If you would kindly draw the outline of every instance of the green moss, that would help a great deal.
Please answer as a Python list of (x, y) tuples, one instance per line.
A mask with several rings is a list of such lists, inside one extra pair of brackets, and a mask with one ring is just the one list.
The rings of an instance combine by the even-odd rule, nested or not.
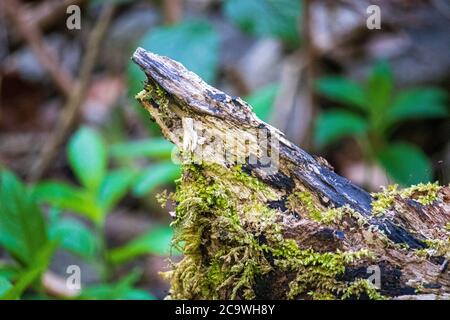
[(373, 193), (372, 195), (374, 199), (372, 202), (372, 213), (377, 216), (383, 215), (386, 211), (390, 209), (394, 203), (395, 198), (399, 197), (403, 199), (412, 199), (418, 202), (423, 205), (429, 205), (433, 203), (438, 197), (438, 192), (441, 188), (436, 181), (436, 183), (423, 183), (403, 189), (399, 189), (397, 185), (392, 185), (385, 188), (384, 186), (382, 191), (378, 193)]
[(423, 205), (429, 205), (436, 201), (438, 197), (438, 193), (441, 188), (436, 181), (435, 183), (421, 183), (411, 187), (401, 190), (400, 194), (402, 198), (406, 199), (407, 198), (413, 199)]
[(287, 296), (289, 298), (294, 298), (300, 295), (307, 295), (313, 298), (324, 297), (333, 297), (335, 299), (343, 294), (350, 284), (339, 279), (344, 273), (347, 265), (353, 264), (357, 260), (372, 258), (371, 254), (365, 250), (354, 252), (328, 252), (322, 253), (316, 252), (311, 249), (301, 250), (297, 248), (291, 251), (288, 258), (281, 259), (276, 262), (277, 266), (283, 270), (290, 271), (295, 271), (298, 275), (290, 282), (289, 286), (290, 290)]
[(448, 259), (450, 259), (450, 237), (445, 240), (441, 239), (429, 239), (424, 241), (427, 246), (427, 248), (421, 250), (425, 250), (427, 254), (427, 256), (431, 257), (432, 256), (437, 256), (444, 257)]
[(153, 82), (151, 83), (147, 83), (144, 89), (135, 96), (137, 100), (142, 102), (146, 101), (153, 105), (157, 105), (159, 110), (160, 116), (164, 119), (170, 119), (169, 115), (171, 112), (169, 108), (169, 98), (167, 93), (158, 83)]
[(369, 299), (376, 300), (385, 300), (386, 298), (378, 292), (375, 286), (371, 282), (366, 279), (357, 279), (351, 284), (343, 290), (343, 294), (341, 298), (344, 299), (355, 298), (359, 298), (363, 295), (366, 295)]
[(308, 191), (297, 191), (288, 196), (288, 202), (287, 207), (292, 211), (299, 211), (308, 213), (309, 218), (317, 222), (327, 225), (334, 224), (338, 224), (345, 216), (349, 216), (355, 218), (358, 222), (358, 224), (362, 224), (365, 220), (364, 217), (346, 205), (338, 208), (330, 208), (324, 209), (317, 205), (312, 194)]
[(200, 165), (186, 164), (183, 168), (183, 175), (177, 182), (177, 192), (170, 198), (177, 203), (176, 219), (173, 223), (175, 233), (173, 245), (183, 252), (184, 258), (179, 262), (172, 265), (172, 270), (164, 274), (171, 282), (170, 299), (251, 299), (256, 297), (255, 288), (258, 279), (277, 269), (297, 275), (288, 283), (290, 290), (286, 294), (286, 299), (305, 296), (315, 298), (335, 298), (343, 295), (350, 284), (338, 279), (345, 271), (345, 266), (370, 257), (369, 252), (361, 251), (351, 253), (339, 252), (318, 253), (311, 249), (301, 249), (295, 241), (284, 237), (279, 222), (281, 213), (267, 207), (264, 203), (277, 198), (275, 192), (255, 178), (243, 172), (239, 166), (229, 169), (217, 164), (204, 164)]
[[(258, 196), (268, 196), (272, 193), (266, 189), (254, 178), (250, 176), (245, 177), (239, 172), (239, 168), (228, 170), (218, 165), (199, 166), (186, 164), (183, 168), (183, 177), (178, 183), (177, 191), (173, 199), (178, 203), (176, 210), (176, 220), (173, 224), (175, 231), (174, 243), (185, 255), (183, 261), (176, 265), (170, 277), (172, 285), (172, 297), (176, 299), (191, 298), (250, 298), (254, 297), (253, 288), (256, 277), (268, 273), (271, 268), (257, 239), (252, 232), (246, 231), (240, 221), (238, 210), (240, 206), (239, 199), (229, 188), (228, 183), (236, 188), (249, 189), (255, 202)], [(269, 225), (265, 223), (265, 218), (258, 222), (252, 221), (253, 233), (262, 233)], [(247, 212), (253, 212), (268, 215), (263, 210), (253, 209), (247, 205)], [(203, 171), (209, 172), (210, 176), (202, 175)]]
[(391, 185), (387, 187), (382, 187), (382, 191), (377, 193), (372, 193), (373, 200), (371, 206), (372, 204), (372, 214), (376, 216), (380, 216), (384, 214), (394, 203), (395, 197), (398, 193), (398, 185)]
[(433, 257), (443, 257), (446, 259), (450, 259), (450, 235), (448, 227), (448, 223), (444, 228), (445, 233), (448, 237), (445, 239), (430, 239), (424, 240), (425, 245), (426, 243), (426, 248), (414, 250), (415, 255), (423, 259), (427, 259)]

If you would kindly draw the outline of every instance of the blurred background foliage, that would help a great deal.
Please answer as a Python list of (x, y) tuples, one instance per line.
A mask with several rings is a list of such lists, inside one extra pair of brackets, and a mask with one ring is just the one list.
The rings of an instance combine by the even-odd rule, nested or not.
[[(4, 0), (0, 16), (1, 98), (0, 113), (0, 297), (8, 299), (153, 299), (165, 297), (168, 286), (157, 272), (167, 270), (167, 258), (176, 261), (179, 255), (170, 245), (172, 234), (169, 224), (173, 203), (162, 209), (154, 196), (165, 189), (172, 189), (181, 169), (171, 161), (174, 146), (162, 137), (158, 128), (133, 98), (145, 84), (145, 76), (129, 59), (135, 48), (139, 46), (179, 61), (206, 81), (230, 94), (244, 97), (259, 117), (284, 131), (289, 138), (310, 152), (326, 157), (339, 173), (372, 191), (391, 183), (404, 185), (437, 180), (442, 184), (450, 182), (450, 132), (448, 100), (450, 60), (448, 54), (450, 21), (447, 8), (436, 7), (433, 1), (379, 1), (382, 9), (382, 30), (368, 30), (365, 26), (367, 2), (362, 1), (238, 0), (102, 0), (34, 1)], [(81, 30), (68, 30), (66, 9), (70, 3), (81, 6)], [(67, 291), (65, 284), (70, 264), (81, 268), (81, 291)], [(87, 78), (80, 72), (97, 45), (99, 51)], [(54, 152), (44, 169), (36, 172), (36, 163), (44, 157), (42, 149)], [(78, 90), (77, 80), (87, 85), (78, 102), (68, 103)], [(105, 30), (98, 39), (91, 36), (104, 19)], [(56, 129), (61, 121), (69, 124), (62, 134)], [(27, 34), (20, 22), (37, 31)], [(74, 117), (63, 110), (74, 109)], [(61, 143), (51, 144), (60, 135)], [(106, 8), (116, 9), (108, 16)]]

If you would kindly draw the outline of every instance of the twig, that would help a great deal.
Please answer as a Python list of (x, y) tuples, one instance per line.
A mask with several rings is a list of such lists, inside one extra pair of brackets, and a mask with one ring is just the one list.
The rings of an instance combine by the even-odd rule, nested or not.
[(169, 24), (173, 24), (181, 20), (182, 16), (182, 3), (178, 0), (164, 0), (163, 3), (163, 10), (164, 18), (165, 22)]
[[(312, 28), (312, 23), (311, 19), (312, 15), (312, 6), (313, 0), (304, 0), (303, 27), (303, 32), (305, 51), (305, 57), (306, 61), (305, 65), (306, 71), (305, 75), (306, 77), (306, 89), (307, 93), (306, 102), (306, 107), (309, 107), (311, 117), (314, 117), (315, 110), (315, 96), (314, 92), (315, 68), (315, 64), (316, 54), (313, 41)], [(303, 145), (309, 145), (311, 139), (310, 134), (307, 133), (304, 138)], [(308, 130), (305, 132), (310, 132), (312, 130)]]
[(46, 44), (44, 40), (41, 32), (34, 22), (27, 19), (25, 11), (20, 0), (4, 0), (3, 5), (5, 12), (18, 31), (29, 45), (39, 61), (47, 71), (59, 89), (67, 96), (69, 96), (75, 82), (68, 71), (58, 64), (55, 55)]
[(101, 41), (108, 28), (114, 12), (115, 5), (106, 5), (103, 9), (97, 22), (89, 37), (87, 44), (87, 51), (82, 62), (78, 85), (72, 91), (65, 106), (60, 115), (57, 125), (48, 142), (43, 148), (41, 153), (32, 167), (29, 176), (29, 181), (36, 181), (45, 173), (58, 152), (59, 147), (66, 138), (72, 128), (75, 121), (79, 113), (79, 108), (85, 96), (91, 76), (99, 51)]

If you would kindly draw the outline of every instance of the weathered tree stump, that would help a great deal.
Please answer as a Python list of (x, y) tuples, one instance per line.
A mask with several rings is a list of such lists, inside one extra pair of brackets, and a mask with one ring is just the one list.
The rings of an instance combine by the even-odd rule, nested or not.
[(147, 74), (148, 82), (137, 98), (160, 127), (164, 135), (179, 148), (183, 171), (175, 193), (167, 197), (177, 204), (173, 225), (175, 229), (174, 243), (183, 253), (183, 259), (165, 274), (171, 281), (170, 299), (283, 299), (287, 298), (316, 299), (407, 297), (447, 297), (450, 292), (450, 274), (448, 270), (450, 213), (450, 187), (433, 184), (423, 184), (404, 189), (390, 187), (377, 194), (370, 194), (334, 172), (330, 165), (322, 158), (313, 156), (288, 141), (281, 132), (257, 118), (249, 105), (239, 98), (230, 96), (207, 84), (179, 63), (138, 48), (131, 59)]

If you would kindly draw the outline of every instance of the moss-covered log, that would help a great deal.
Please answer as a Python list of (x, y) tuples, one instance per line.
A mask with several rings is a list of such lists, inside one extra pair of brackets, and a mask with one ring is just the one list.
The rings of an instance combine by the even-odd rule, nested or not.
[[(165, 274), (171, 281), (170, 299), (244, 299), (255, 298), (276, 299), (295, 298), (318, 299), (411, 297), (421, 295), (425, 297), (447, 297), (450, 292), (450, 274), (448, 270), (450, 213), (450, 187), (433, 184), (425, 184), (403, 189), (392, 186), (377, 194), (370, 194), (334, 172), (330, 165), (322, 158), (313, 156), (288, 141), (281, 132), (257, 118), (249, 105), (239, 98), (230, 96), (210, 86), (179, 63), (138, 48), (132, 58), (148, 76), (148, 82), (137, 98), (160, 127), (165, 137), (176, 144), (180, 151), (178, 159), (182, 161), (183, 172), (174, 194), (166, 195), (167, 200), (177, 203), (174, 219), (175, 236), (174, 243), (184, 254), (181, 262), (173, 264), (172, 270)], [(368, 279), (376, 270), (380, 271), (378, 289)]]

